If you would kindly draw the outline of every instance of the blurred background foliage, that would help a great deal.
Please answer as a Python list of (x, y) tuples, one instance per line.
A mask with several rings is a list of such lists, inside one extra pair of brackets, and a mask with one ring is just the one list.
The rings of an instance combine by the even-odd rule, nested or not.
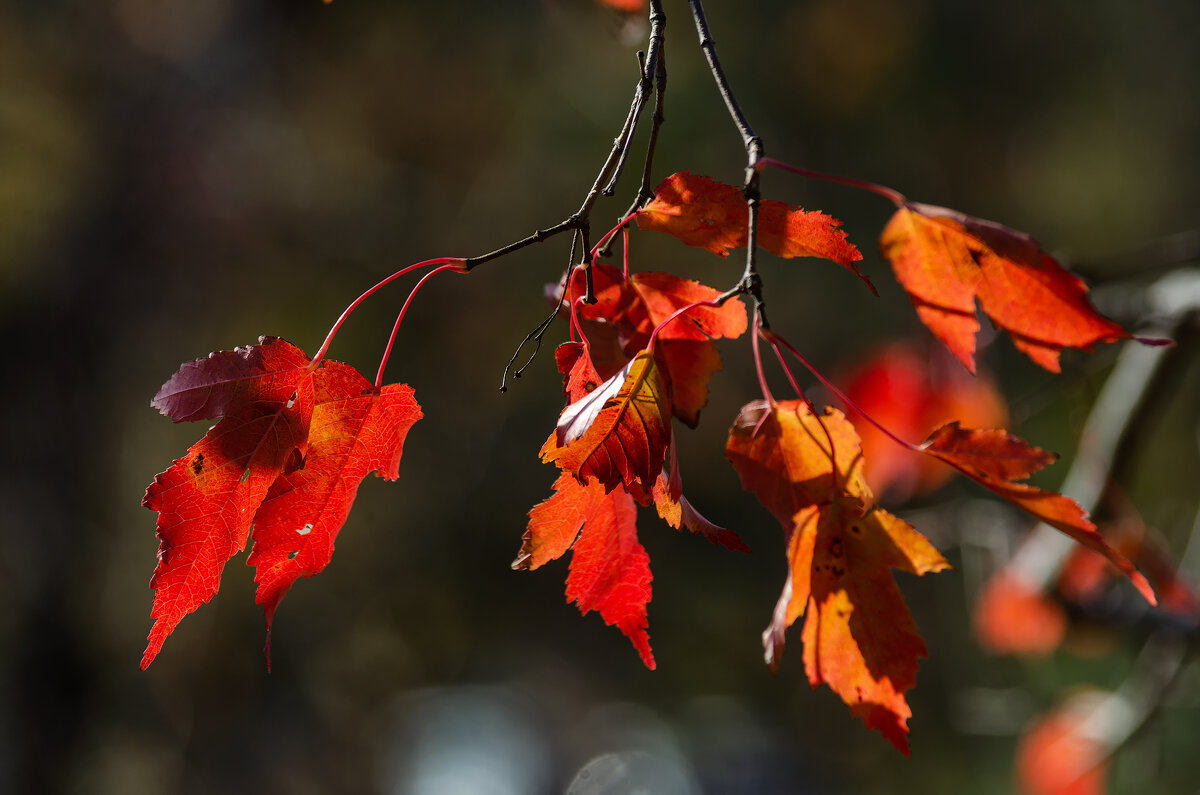
[[(231, 561), (219, 597), (183, 623), (148, 673), (136, 668), (148, 626), (155, 517), (138, 505), (145, 486), (203, 430), (169, 424), (146, 404), (180, 362), (275, 334), (313, 351), (340, 310), (363, 289), (402, 265), (433, 256), (479, 254), (561, 220), (578, 207), (627, 111), (646, 26), (584, 0), (419, 3), (376, 0), (13, 0), (0, 6), (0, 321), (5, 329), (4, 468), (0, 489), (0, 789), (10, 792), (288, 792), (536, 793), (561, 791), (584, 770), (578, 792), (619, 792), (622, 774), (657, 792), (1010, 792), (1017, 733), (1072, 687), (1118, 687), (1140, 649), (1140, 638), (1095, 628), (1085, 642), (1036, 662), (987, 656), (971, 636), (970, 609), (985, 572), (972, 550), (1007, 547), (1026, 524), (960, 482), (907, 511), (956, 564), (955, 572), (901, 582), (931, 652), (912, 694), (912, 760), (863, 727), (829, 691), (805, 684), (797, 636), (777, 678), (763, 666), (759, 638), (783, 579), (782, 533), (721, 458), (728, 421), (757, 391), (746, 340), (722, 346), (726, 361), (698, 431), (683, 433), (681, 460), (690, 494), (711, 519), (738, 530), (756, 552), (742, 557), (670, 530), (645, 511), (640, 525), (656, 578), (649, 626), (660, 670), (646, 672), (622, 636), (564, 602), (565, 560), (531, 575), (510, 571), (528, 508), (548, 494), (555, 474), (535, 456), (562, 403), (549, 350), (502, 396), (498, 376), (516, 344), (547, 312), (543, 289), (567, 264), (564, 237), (427, 287), (403, 326), (388, 378), (413, 384), (427, 416), (411, 433), (398, 484), (366, 483), (327, 572), (294, 588), (275, 621), (273, 674), (266, 675), (251, 572)], [(1194, 1), (961, 3), (944, 0), (825, 0), (713, 3), (708, 17), (739, 100), (775, 158), (862, 178), (1028, 231), (1098, 284), (1097, 302), (1117, 315), (1140, 280), (1188, 257), (1152, 243), (1200, 226), (1200, 7)], [(874, 300), (853, 276), (823, 261), (766, 259), (764, 275), (773, 324), (830, 373), (893, 338), (925, 334), (874, 247), (890, 209), (874, 197), (773, 172), (763, 178), (766, 194), (841, 217), (883, 296)], [(1120, 485), (1179, 556), (1197, 507), (1197, 368), (1184, 357), (1145, 421)], [(703, 64), (685, 4), (667, 0), (669, 89), (655, 179), (684, 168), (736, 183), (745, 157)], [(1017, 432), (1067, 457), (1116, 349), (1066, 356), (1062, 378), (1039, 371), (1000, 339), (984, 358), (1008, 397)], [(1114, 758), (1108, 781), (1115, 792), (1191, 792), (1200, 778), (1200, 670), (1186, 667), (1159, 711)], [(730, 285), (742, 267), (657, 235), (634, 235), (634, 266)], [(371, 372), (405, 291), (398, 285), (366, 303), (337, 339), (330, 355)], [(594, 215), (598, 227), (627, 207), (633, 176)], [(1060, 483), (1064, 464), (1039, 482)]]

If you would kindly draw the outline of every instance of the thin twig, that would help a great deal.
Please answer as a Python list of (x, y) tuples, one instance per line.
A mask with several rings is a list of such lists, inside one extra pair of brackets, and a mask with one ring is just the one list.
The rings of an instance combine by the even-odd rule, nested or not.
[(535, 343), (535, 349), (528, 359), (514, 374), (514, 378), (520, 378), (523, 372), (527, 368), (539, 351), (543, 337), (560, 312), (563, 301), (559, 301), (552, 312), (532, 331), (528, 333), (514, 351), (503, 372), (500, 392), (507, 392), (507, 380), (512, 367), (524, 346), (533, 340)]
[(634, 132), (645, 104), (646, 95), (649, 90), (649, 81), (647, 59), (646, 53), (639, 50), (637, 54), (639, 69), (639, 81), (637, 87), (632, 111), (635, 115), (633, 123), (628, 126), (627, 132), (621, 147), (620, 155), (609, 180), (602, 191), (603, 196), (613, 196), (627, 161), (633, 138)]
[(538, 230), (527, 237), (480, 256), (472, 257), (465, 260), (462, 269), (468, 272), (478, 265), (504, 256), (529, 246), (543, 241), (566, 231), (579, 229), (582, 221), (578, 215), (574, 215), (556, 225), (543, 230)]
[[(634, 134), (650, 88), (649, 72), (660, 74), (661, 52), (666, 19), (661, 7), (661, 0), (651, 0), (650, 21), (651, 25), (646, 66), (640, 69), (639, 77), (629, 111), (611, 149), (593, 183), (576, 213), (557, 225), (545, 230), (538, 230), (531, 235), (487, 254), (466, 259), (463, 268), (467, 271), (480, 264), (503, 256), (571, 229), (579, 231), (582, 235), (588, 257), (586, 278), (587, 292), (584, 300), (587, 304), (595, 302), (591, 268), (593, 260), (590, 243), (590, 213), (601, 194), (610, 194), (615, 188), (626, 153)], [(662, 72), (664, 84), (666, 72)], [(660, 103), (656, 97), (656, 106)]]
[[(656, 86), (654, 122), (648, 153), (648, 158), (652, 156), (654, 141), (661, 122), (661, 99), (663, 87), (659, 82), (665, 83), (665, 72), (663, 48), (666, 17), (661, 6), (661, 0), (652, 0), (650, 4), (650, 30), (647, 51), (639, 54), (641, 73), (636, 96), (638, 116), (643, 110), (651, 88)], [(613, 195), (629, 153), (628, 141), (613, 175), (604, 191), (605, 195)], [(637, 209), (637, 201), (632, 209)]]
[[(643, 88), (646, 77), (644, 68), (640, 74), (631, 106), (620, 132), (614, 140), (613, 147), (575, 216), (581, 219), (580, 228), (588, 257), (586, 263), (585, 281), (586, 287), (585, 303), (595, 303), (594, 286), (592, 274), (592, 266), (594, 259), (590, 242), (590, 213), (600, 195), (607, 192), (606, 186), (611, 183), (614, 188), (619, 165), (624, 159), (624, 153), (627, 149), (635, 131), (646, 96), (646, 89)], [(652, 40), (648, 49), (654, 44)]]
[[(514, 378), (520, 378), (524, 371), (532, 362), (540, 350), (542, 340), (561, 310), (567, 287), (564, 285), (564, 293), (555, 304), (553, 311), (532, 331), (528, 333), (514, 351), (503, 372), (500, 389), (502, 393), (507, 391), (507, 382), (510, 371), (524, 347), (531, 341), (535, 342), (534, 350), (524, 364), (514, 372)], [(563, 284), (566, 285), (574, 264), (575, 255), (580, 238), (580, 232), (576, 229), (572, 236), (568, 259), (568, 264), (563, 277)]]
[[(665, 96), (667, 80), (665, 37), (666, 16), (662, 9), (661, 0), (650, 0), (651, 51), (657, 39), (659, 46), (653, 64), (648, 63), (647, 72), (653, 65), (654, 73), (655, 100), (651, 127), (639, 187), (629, 208), (624, 215), (629, 216), (654, 196), (650, 187), (652, 178), (653, 162), (661, 126), (665, 120)], [(609, 251), (605, 250), (602, 254), (607, 255)]]

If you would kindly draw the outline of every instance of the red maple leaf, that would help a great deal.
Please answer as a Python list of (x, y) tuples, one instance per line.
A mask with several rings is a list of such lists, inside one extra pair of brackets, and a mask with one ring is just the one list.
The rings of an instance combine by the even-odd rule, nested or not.
[[(721, 256), (728, 256), (731, 249), (745, 247), (747, 243), (748, 212), (746, 199), (739, 188), (685, 171), (668, 176), (655, 190), (655, 198), (637, 213), (636, 218), (639, 228), (670, 234), (688, 245), (703, 248)], [(807, 256), (830, 259), (856, 274), (875, 292), (869, 280), (854, 264), (863, 257), (840, 228), (841, 222), (820, 211), (808, 211), (773, 200), (761, 200), (758, 227), (758, 246), (784, 258)]]
[(876, 729), (907, 755), (907, 720), (912, 714), (904, 695), (915, 683), (917, 660), (927, 652), (900, 592), (888, 570), (895, 568), (919, 575), (948, 568), (948, 563), (924, 537), (903, 521), (871, 505), (872, 496), (862, 476), (862, 456), (853, 428), (841, 413), (829, 408), (820, 418), (801, 400), (769, 404), (761, 401), (745, 406), (730, 432), (726, 454), (741, 477), (743, 488), (752, 492), (784, 525), (789, 574), (763, 639), (767, 663), (776, 669), (784, 647), (786, 630), (797, 619), (805, 615), (803, 634), (805, 668), (811, 684), (827, 683), (868, 726)]
[(614, 625), (627, 636), (647, 667), (656, 668), (647, 633), (648, 623), (646, 606), (651, 598), (651, 575), (648, 556), (636, 537), (636, 502), (620, 485), (607, 492), (597, 480), (584, 485), (568, 472), (563, 472), (554, 485), (555, 493), (532, 509), (520, 552), (512, 564), (514, 569), (535, 569), (571, 550), (572, 554), (566, 590), (567, 599), (576, 603), (583, 614), (593, 610), (598, 612), (607, 624)]
[[(158, 395), (155, 405), (183, 418), (211, 418), (218, 409), (224, 416), (201, 440), (149, 485), (142, 505), (160, 513), (155, 524), (159, 540), (158, 563), (149, 586), (156, 591), (151, 616), (155, 620), (140, 667), (146, 668), (183, 617), (216, 595), (225, 563), (245, 547), (254, 514), (275, 479), (304, 452), (313, 404), (312, 374), (302, 351), (281, 340), (263, 337), (259, 345), (217, 354), (183, 366)], [(236, 388), (230, 388), (231, 362), (238, 362)], [(214, 382), (207, 393), (203, 384), (207, 376)], [(171, 385), (186, 384), (186, 389), (172, 391)]]
[[(516, 569), (534, 569), (573, 549), (567, 595), (584, 613), (596, 609), (608, 624), (617, 626), (629, 638), (649, 668), (654, 666), (646, 631), (646, 605), (650, 599), (649, 559), (636, 537), (636, 502), (647, 504), (652, 498), (660, 515), (674, 528), (684, 527), (732, 550), (749, 551), (735, 533), (708, 522), (683, 496), (670, 425), (670, 413), (652, 384), (654, 359), (643, 350), (622, 370), (603, 383), (584, 344), (570, 341), (557, 348), (556, 359), (569, 403), (557, 430), (543, 446), (542, 455), (564, 469), (555, 486), (555, 494), (532, 509), (522, 548), (512, 566)], [(579, 436), (564, 448), (557, 441), (564, 427)], [(652, 487), (642, 468), (654, 462), (658, 468)], [(638, 368), (649, 370), (640, 385), (634, 385)], [(620, 476), (609, 484), (602, 475), (606, 472)], [(663, 466), (663, 455), (668, 454), (669, 464)]]
[(213, 428), (149, 486), (142, 505), (158, 512), (159, 562), (149, 585), (156, 591), (151, 616), (154, 622), (141, 666), (148, 667), (180, 620), (216, 595), (225, 563), (244, 548), (254, 526), (255, 549), (251, 562), (259, 566), (259, 601), (263, 603), (269, 629), (274, 610), (294, 580), (320, 570), (328, 561), (335, 535), (344, 521), (362, 478), (375, 468), (394, 479), (406, 430), (421, 415), (407, 386), (390, 385), (377, 392), (350, 366), (327, 360), (315, 368), (301, 350), (282, 340), (264, 337), (258, 345), (220, 352), (182, 366), (155, 397), (154, 406), (178, 420), (222, 418)]
[(407, 430), (423, 415), (408, 385), (388, 385), (378, 391), (350, 365), (328, 361), (315, 374), (315, 400), (304, 467), (289, 474), (282, 474), (272, 485), (254, 518), (254, 546), (247, 563), (256, 568), (257, 600), (263, 607), (269, 634), (276, 607), (296, 580), (319, 572), (330, 562), (337, 534), (346, 521), (362, 481), (374, 470), (387, 480), (396, 480)]
[(1089, 350), (1095, 343), (1115, 341), (1132, 336), (1119, 325), (1101, 316), (1089, 302), (1085, 283), (1064, 269), (1030, 237), (1015, 230), (943, 207), (909, 202), (901, 204), (881, 235), (881, 254), (892, 263), (896, 276), (911, 298), (922, 321), (968, 369), (974, 372), (975, 335), (979, 328), (975, 300), (998, 327), (1010, 332), (1014, 345), (1045, 369), (1059, 373), (1059, 352), (1067, 346)]

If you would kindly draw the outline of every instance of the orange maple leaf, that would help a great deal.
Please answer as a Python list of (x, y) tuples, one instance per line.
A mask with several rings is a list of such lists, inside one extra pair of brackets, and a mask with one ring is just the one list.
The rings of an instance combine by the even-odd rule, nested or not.
[[(655, 198), (637, 213), (636, 218), (639, 228), (670, 234), (688, 245), (703, 248), (721, 256), (728, 256), (730, 250), (747, 246), (748, 210), (746, 200), (739, 188), (685, 171), (668, 176), (655, 190)], [(808, 211), (773, 200), (761, 200), (758, 227), (758, 246), (783, 258), (807, 256), (829, 259), (854, 272), (874, 291), (869, 279), (853, 264), (863, 257), (840, 228), (841, 222), (820, 211)]]
[(1015, 346), (1042, 367), (1053, 372), (1060, 372), (1059, 353), (1065, 346), (1090, 350), (1095, 343), (1117, 341), (1131, 336), (1124, 328), (1100, 315), (1089, 302), (1087, 286), (1077, 277), (1065, 270), (1030, 237), (1018, 231), (943, 207), (909, 202), (900, 205), (881, 235), (881, 254), (892, 263), (897, 278), (909, 294), (921, 320), (970, 371), (974, 372), (975, 335), (979, 328), (975, 300), (997, 326), (1009, 332)]
[(974, 430), (960, 428), (957, 422), (949, 422), (935, 429), (921, 446), (922, 451), (945, 462), (998, 495), (1089, 548), (1103, 555), (1125, 574), (1150, 604), (1157, 604), (1154, 592), (1145, 578), (1128, 559), (1105, 541), (1078, 503), (1058, 493), (1044, 490), (1015, 481), (1024, 479), (1056, 460), (1057, 456), (1035, 447), (1001, 429)]
[(910, 525), (871, 504), (873, 498), (862, 476), (862, 456), (853, 426), (835, 409), (827, 409), (823, 418), (813, 414), (805, 402), (789, 401), (771, 405), (761, 401), (745, 406), (731, 430), (726, 453), (747, 488), (779, 519), (785, 528), (789, 574), (763, 639), (766, 659), (774, 671), (783, 651), (786, 629), (801, 616), (806, 616), (802, 634), (806, 672), (812, 685), (827, 683), (868, 726), (877, 730), (907, 755), (907, 719), (912, 715), (904, 693), (915, 684), (918, 659), (927, 651), (889, 569), (895, 568), (918, 574), (939, 571), (950, 566), (935, 548)]

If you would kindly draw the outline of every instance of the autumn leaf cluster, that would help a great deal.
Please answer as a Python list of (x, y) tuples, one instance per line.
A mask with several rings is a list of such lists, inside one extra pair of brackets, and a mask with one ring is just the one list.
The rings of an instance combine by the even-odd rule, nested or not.
[[(662, 181), (651, 199), (604, 237), (626, 236), (625, 268), (596, 261), (599, 245), (551, 289), (556, 312), (567, 315), (570, 338), (554, 352), (566, 403), (539, 456), (558, 470), (551, 495), (531, 510), (513, 569), (538, 569), (570, 553), (565, 597), (623, 632), (648, 668), (656, 667), (647, 629), (653, 579), (648, 554), (639, 540), (638, 507), (650, 507), (671, 528), (688, 530), (732, 551), (749, 552), (736, 532), (710, 522), (685, 495), (675, 435), (677, 425), (696, 427), (722, 360), (716, 342), (750, 336), (763, 394), (745, 405), (730, 427), (725, 453), (745, 488), (781, 523), (788, 572), (762, 638), (766, 664), (779, 667), (790, 627), (801, 620), (802, 665), (812, 686), (826, 684), (866, 723), (907, 754), (910, 691), (926, 649), (891, 570), (917, 575), (945, 570), (948, 561), (916, 528), (880, 507), (874, 490), (895, 484), (882, 479), (873, 490), (865, 450), (891, 465), (875, 472), (917, 471), (914, 488), (933, 489), (954, 470), (1107, 558), (1153, 603), (1153, 590), (1127, 558), (1105, 541), (1078, 503), (1022, 482), (1055, 458), (999, 427), (963, 428), (959, 409), (974, 406), (984, 424), (1004, 422), (989, 390), (965, 371), (921, 393), (918, 412), (888, 414), (888, 399), (857, 403), (817, 370), (757, 313), (750, 320), (741, 298), (758, 289), (746, 279), (724, 291), (664, 272), (630, 270), (630, 228), (665, 233), (722, 257), (750, 242), (745, 192), (704, 176), (681, 172)], [(148, 487), (143, 505), (158, 512), (159, 555), (153, 578), (153, 626), (141, 665), (149, 665), (182, 618), (216, 595), (224, 565), (253, 539), (250, 557), (269, 633), (278, 603), (297, 580), (324, 569), (362, 481), (370, 472), (396, 479), (406, 433), (422, 414), (408, 385), (371, 383), (349, 365), (314, 357), (279, 339), (266, 339), (186, 364), (162, 388), (152, 405), (176, 421), (218, 420), (209, 432)], [(942, 208), (910, 202), (889, 189), (878, 189), (898, 205), (881, 238), (881, 248), (924, 323), (970, 373), (975, 371), (976, 303), (1036, 364), (1057, 371), (1060, 352), (1131, 336), (1091, 308), (1084, 286), (1022, 233)], [(875, 289), (858, 264), (863, 256), (834, 217), (777, 201), (753, 199), (757, 247), (786, 260), (806, 256), (833, 261)], [(843, 400), (849, 414), (811, 404), (787, 362), (789, 353)], [(763, 377), (762, 345), (774, 352), (796, 396), (776, 401)], [(363, 295), (346, 313), (386, 282), (422, 265), (437, 264), (413, 289), (441, 270), (470, 271), (467, 259), (443, 258), (405, 268)]]

